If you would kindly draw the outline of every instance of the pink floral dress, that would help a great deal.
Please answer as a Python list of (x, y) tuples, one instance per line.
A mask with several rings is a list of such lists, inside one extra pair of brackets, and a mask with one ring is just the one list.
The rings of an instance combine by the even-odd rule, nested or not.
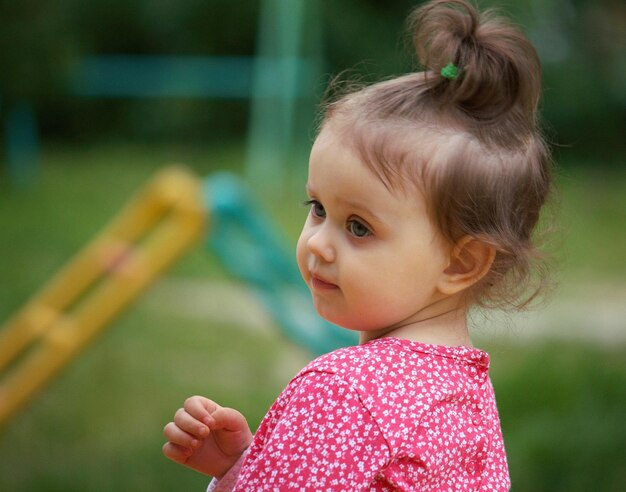
[(333, 352), (314, 360), (294, 378), (272, 406), (259, 427), (236, 478), (234, 491), (509, 491), (510, 484), (506, 458), (493, 389), (488, 373), (489, 359), (486, 353), (473, 348), (437, 346), (388, 337)]

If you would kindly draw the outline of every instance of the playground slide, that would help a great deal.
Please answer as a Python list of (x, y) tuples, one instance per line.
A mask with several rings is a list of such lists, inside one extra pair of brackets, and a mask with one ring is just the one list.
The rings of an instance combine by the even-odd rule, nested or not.
[(166, 168), (131, 200), (103, 231), (68, 263), (56, 276), (0, 329), (0, 426), (41, 389), (170, 265), (201, 236), (206, 224), (210, 224), (207, 244), (232, 274), (249, 284), (260, 297), (286, 336), (316, 354), (355, 342), (352, 335), (318, 318), (310, 301), (310, 296), (296, 268), (293, 253), (284, 247), (285, 243), (270, 220), (259, 213), (244, 185), (232, 174), (220, 173), (201, 181), (182, 168)]
[(169, 168), (158, 174), (119, 214), (97, 237), (80, 252), (38, 293), (0, 329), (0, 425), (4, 422), (32, 397), (63, 367), (70, 361), (117, 315), (126, 307), (201, 234), (206, 217), (201, 200), (200, 183), (186, 171), (178, 168)]

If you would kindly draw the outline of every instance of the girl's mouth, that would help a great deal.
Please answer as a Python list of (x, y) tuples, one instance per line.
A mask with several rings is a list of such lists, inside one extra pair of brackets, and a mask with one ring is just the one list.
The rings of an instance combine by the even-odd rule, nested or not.
[(311, 284), (313, 288), (320, 290), (329, 290), (338, 289), (338, 286), (334, 284), (321, 279), (321, 278), (312, 275), (311, 280)]

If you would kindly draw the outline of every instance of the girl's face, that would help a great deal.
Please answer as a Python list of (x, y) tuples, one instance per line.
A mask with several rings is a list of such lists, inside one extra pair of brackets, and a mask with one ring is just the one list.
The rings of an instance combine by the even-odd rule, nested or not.
[(317, 312), (326, 320), (349, 329), (361, 331), (369, 339), (393, 329), (425, 319), (432, 315), (429, 308), (444, 296), (437, 290), (437, 284), (447, 266), (448, 250), (428, 216), (424, 199), (417, 193), (390, 192), (375, 174), (364, 165), (350, 148), (340, 142), (340, 135), (327, 125), (315, 141), (310, 157), (307, 191), (311, 208), (297, 245), (297, 259), (302, 276), (310, 289)]

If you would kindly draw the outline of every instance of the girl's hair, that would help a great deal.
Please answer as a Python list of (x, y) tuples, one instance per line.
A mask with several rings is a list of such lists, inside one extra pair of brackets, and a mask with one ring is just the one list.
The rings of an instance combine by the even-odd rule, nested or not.
[[(326, 106), (321, 126), (329, 124), (345, 136), (345, 140), (387, 187), (407, 192), (414, 186), (424, 195), (433, 219), (446, 240), (452, 244), (466, 234), (494, 246), (496, 253), (495, 261), (487, 275), (470, 290), (471, 300), (482, 307), (523, 308), (541, 291), (547, 277), (545, 268), (541, 267), (541, 256), (532, 241), (532, 235), (551, 190), (551, 159), (537, 125), (537, 108), (540, 97), (541, 67), (535, 48), (518, 29), (490, 11), (481, 14), (466, 0), (435, 0), (416, 8), (409, 17), (409, 24), (418, 59), (425, 70), (398, 77), (347, 93)], [(457, 77), (447, 72), (441, 69), (452, 63), (458, 71)]]

